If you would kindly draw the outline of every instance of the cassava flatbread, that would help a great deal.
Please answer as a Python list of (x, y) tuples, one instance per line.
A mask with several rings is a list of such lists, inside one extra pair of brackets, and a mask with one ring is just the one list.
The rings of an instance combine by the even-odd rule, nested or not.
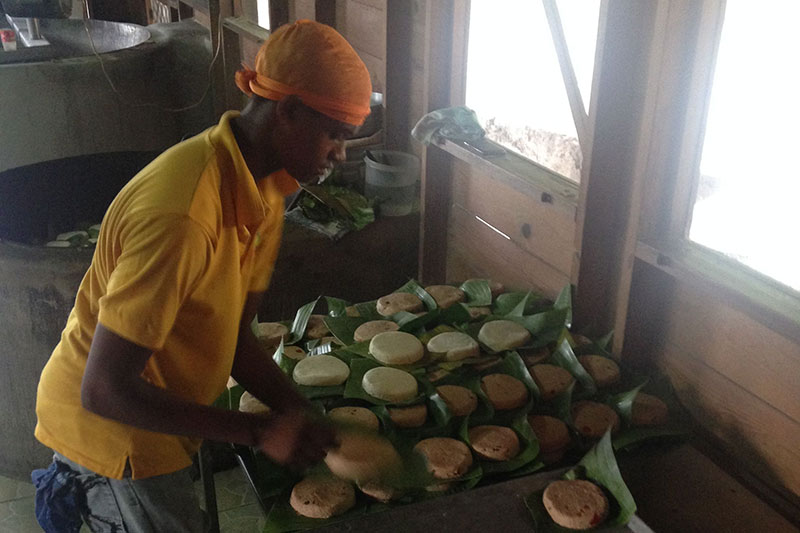
[(291, 345), (289, 346), (284, 346), (283, 351), (284, 356), (290, 359), (296, 360), (300, 360), (305, 358), (307, 354), (303, 349), (297, 346)]
[(423, 310), (423, 302), (415, 295), (410, 293), (401, 292), (390, 294), (382, 297), (377, 300), (376, 306), (378, 313), (384, 316), (390, 316), (401, 311), (405, 311), (413, 313)]
[(465, 416), (470, 414), (477, 408), (478, 402), (477, 395), (467, 388), (456, 385), (441, 385), (435, 389), (438, 394), (446, 404), (453, 416)]
[(541, 399), (547, 401), (554, 398), (566, 390), (574, 382), (574, 378), (570, 372), (559, 366), (548, 364), (539, 364), (529, 367), (531, 374), (539, 389)]
[(387, 409), (391, 420), (394, 425), (401, 428), (414, 428), (419, 427), (425, 424), (427, 417), (427, 406), (423, 404), (406, 407), (396, 407)]
[(450, 307), (456, 303), (461, 302), (465, 300), (465, 293), (459, 288), (447, 285), (432, 285), (425, 288), (425, 291), (433, 297), (436, 302), (438, 307), (444, 309)]
[(339, 385), (346, 381), (349, 375), (350, 370), (347, 364), (335, 357), (330, 355), (318, 355), (300, 360), (295, 366), (293, 372), (293, 380), (300, 385), (309, 386), (332, 386)]
[(413, 449), (425, 458), (427, 469), (435, 478), (445, 480), (456, 479), (467, 473), (472, 465), (473, 461), (471, 452), (465, 443), (459, 440), (443, 437), (437, 437), (421, 440)]
[(289, 330), (285, 325), (274, 322), (266, 322), (262, 323), (258, 323), (256, 329), (256, 336), (263, 346), (271, 348), (278, 346), (282, 340), (288, 335)]
[(528, 390), (522, 382), (514, 377), (506, 374), (498, 373), (484, 376), (481, 380), (481, 386), (489, 401), (496, 410), (511, 410), (524, 406), (528, 399)]
[(482, 279), (472, 278), (474, 279), (467, 280), (467, 282), (474, 281), (487, 281), (493, 298), (495, 298), (504, 292), (505, 288), (503, 284), (497, 281), (489, 279)]
[(603, 436), (607, 429), (611, 427), (612, 433), (618, 431), (620, 424), (620, 420), (618, 415), (612, 408), (607, 405), (590, 401), (579, 401), (572, 405), (571, 412), (574, 426), (579, 433), (587, 438), (598, 439)]
[(616, 362), (607, 357), (596, 355), (584, 355), (577, 357), (580, 363), (595, 382), (598, 387), (606, 387), (617, 383), (620, 379), (620, 369)]
[(394, 403), (401, 403), (409, 401), (415, 398), (418, 393), (418, 385), (416, 380), (413, 375), (403, 370), (389, 367), (379, 367), (368, 370), (364, 375), (362, 381), (362, 387), (368, 394), (378, 399)]
[(344, 430), (337, 433), (339, 444), (337, 448), (329, 450), (325, 458), (325, 463), (333, 474), (344, 479), (360, 482), (374, 481), (379, 480), (389, 472), (398, 471), (401, 467), (401, 460), (400, 456), (390, 441), (384, 437), (372, 433)]
[(479, 344), (471, 337), (465, 333), (452, 331), (454, 332), (444, 332), (437, 335), (430, 339), (427, 344), (427, 348), (430, 353), (437, 357), (442, 357), (447, 361), (457, 361), (471, 357), (477, 357), (480, 352)]
[(540, 458), (544, 463), (549, 464), (556, 462), (562, 459), (567, 448), (571, 442), (568, 429), (564, 422), (554, 417), (543, 415), (529, 415), (528, 420), (531, 427), (539, 442), (540, 450)]
[(515, 431), (508, 427), (493, 425), (483, 425), (474, 427), (469, 429), (468, 434), (471, 446), (478, 456), (491, 461), (506, 461), (518, 456), (520, 449), (520, 444), (519, 439)]
[(487, 316), (491, 314), (491, 309), (488, 307), (469, 307), (468, 310), (471, 319), (474, 320)]
[(380, 422), (376, 415), (367, 408), (355, 406), (343, 406), (331, 409), (328, 413), (328, 417), (339, 422), (356, 425), (376, 432), (379, 430)]
[(510, 320), (493, 320), (482, 325), (477, 338), (484, 344), (492, 350), (496, 352), (513, 349), (525, 345), (531, 338), (530, 332), (522, 326)]
[(260, 401), (249, 392), (245, 391), (240, 398), (239, 405), (239, 411), (258, 414), (266, 414), (271, 411), (270, 407)]
[(555, 523), (563, 527), (579, 530), (583, 530), (595, 527), (604, 521), (608, 513), (609, 503), (604, 493), (597, 485), (585, 480), (559, 480), (550, 483), (546, 488), (542, 497), (545, 508)]
[(393, 321), (387, 320), (372, 320), (364, 323), (357, 327), (353, 335), (355, 342), (363, 342), (371, 339), (381, 333), (395, 331), (399, 330), (399, 325)]
[(417, 337), (409, 333), (398, 331), (387, 331), (373, 336), (370, 342), (369, 349), (370, 354), (377, 360), (385, 364), (392, 365), (405, 365), (412, 364), (422, 359), (424, 352), (424, 347)]
[(645, 393), (639, 392), (635, 397), (632, 405), (631, 418), (632, 425), (637, 426), (649, 426), (660, 425), (666, 423), (669, 416), (668, 406), (659, 398)]
[(290, 505), (297, 513), (305, 517), (321, 519), (333, 517), (344, 513), (355, 505), (355, 492), (351, 483), (331, 476), (314, 476), (305, 478), (294, 486), (290, 498)]
[(319, 339), (331, 333), (325, 322), (326, 315), (312, 314), (307, 323), (305, 334), (309, 339)]

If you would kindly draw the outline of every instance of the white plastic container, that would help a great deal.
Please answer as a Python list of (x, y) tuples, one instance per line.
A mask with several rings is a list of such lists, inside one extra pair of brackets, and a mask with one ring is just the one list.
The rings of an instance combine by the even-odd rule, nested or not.
[(420, 160), (416, 156), (402, 152), (382, 150), (375, 150), (371, 153), (385, 163), (380, 163), (365, 155), (364, 161), (366, 165), (365, 182), (365, 196), (371, 199), (376, 198), (379, 203), (379, 213), (384, 216), (401, 216), (409, 214), (413, 208), (416, 195), (420, 169)]

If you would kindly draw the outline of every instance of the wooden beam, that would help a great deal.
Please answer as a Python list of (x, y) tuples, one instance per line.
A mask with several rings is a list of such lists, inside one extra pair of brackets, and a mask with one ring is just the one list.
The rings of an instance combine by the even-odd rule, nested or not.
[(589, 146), (591, 142), (591, 131), (588, 125), (588, 117), (584, 107), (583, 101), (569, 53), (569, 49), (563, 29), (557, 5), (555, 0), (542, 0), (543, 5), (553, 41), (554, 46), (559, 63), (570, 107), (578, 136), (580, 146)]
[(410, 45), (412, 37), (412, 13), (413, 3), (406, 0), (388, 0), (386, 14), (386, 64), (392, 67), (386, 69), (386, 84), (384, 97), (385, 105), (385, 142), (387, 149), (403, 151), (407, 150), (409, 134), (411, 128), (408, 111), (411, 88), (411, 66)]

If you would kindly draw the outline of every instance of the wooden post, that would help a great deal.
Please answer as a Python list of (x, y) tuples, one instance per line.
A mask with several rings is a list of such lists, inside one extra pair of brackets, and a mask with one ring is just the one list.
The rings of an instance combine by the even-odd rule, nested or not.
[[(423, 153), (421, 184), (421, 216), (420, 239), (419, 278), (423, 284), (442, 283), (446, 280), (447, 225), (449, 212), (451, 175), (451, 160), (449, 155), (438, 148), (430, 146)], [(427, 8), (425, 39), (426, 43), (425, 88), (425, 112), (451, 106), (451, 89), (450, 85), (453, 49), (453, 0), (428, 1)]]

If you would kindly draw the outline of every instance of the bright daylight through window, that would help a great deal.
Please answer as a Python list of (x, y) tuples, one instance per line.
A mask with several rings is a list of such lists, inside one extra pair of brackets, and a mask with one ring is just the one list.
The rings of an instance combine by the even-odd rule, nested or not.
[(800, 62), (797, 57), (800, 41), (797, 25), (800, 15), (800, 2), (781, 0), (754, 2), (727, 2), (716, 66), (700, 166), (700, 177), (689, 234), (691, 240), (720, 252), (795, 289), (800, 291), (800, 248), (798, 236), (800, 225), (800, 173), (794, 157), (800, 147), (800, 107), (796, 104), (800, 90)]
[[(578, 137), (553, 39), (542, 2), (531, 0), (472, 0), (470, 10), (466, 96), (466, 105), (475, 110), (490, 139), (529, 159), (575, 181), (579, 181), (582, 158)], [(570, 58), (583, 102), (584, 109), (588, 111), (600, 4), (600, 0), (568, 0), (556, 2)]]

